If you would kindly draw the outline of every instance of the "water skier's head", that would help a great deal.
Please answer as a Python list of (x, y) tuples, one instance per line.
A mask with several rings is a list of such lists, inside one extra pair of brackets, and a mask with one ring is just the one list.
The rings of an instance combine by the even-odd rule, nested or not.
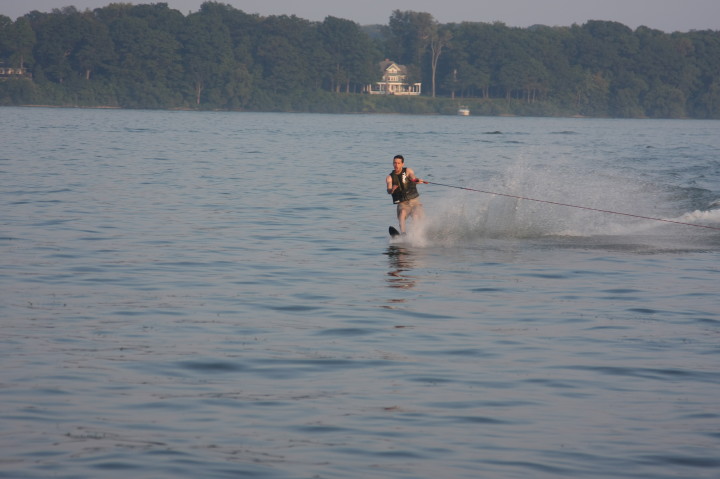
[(396, 173), (400, 173), (403, 167), (404, 163), (404, 157), (401, 155), (396, 155), (393, 159), (393, 166), (394, 170)]

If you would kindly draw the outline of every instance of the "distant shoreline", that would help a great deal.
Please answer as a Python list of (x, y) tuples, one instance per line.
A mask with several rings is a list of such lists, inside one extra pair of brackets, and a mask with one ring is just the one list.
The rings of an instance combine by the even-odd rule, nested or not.
[[(296, 113), (319, 114), (362, 115), (399, 115), (422, 116), (461, 116), (453, 113), (425, 112), (417, 113), (382, 111), (376, 112), (359, 112), (355, 111), (337, 112), (293, 111), (234, 110), (226, 109), (197, 109), (185, 107), (159, 108), (131, 108), (116, 106), (101, 105), (93, 106), (67, 105), (37, 104), (21, 104), (17, 105), (0, 105), (0, 108), (42, 108), (65, 109), (105, 110), (150, 111), (168, 111), (201, 112), (260, 113)], [(556, 115), (527, 115), (507, 113), (489, 114), (475, 114), (471, 112), (469, 116), (491, 118), (511, 118), (515, 117), (522, 118), (556, 118), (579, 119), (608, 119), (631, 120), (717, 120), (687, 117), (671, 118), (652, 118), (647, 116), (630, 118), (601, 116), (591, 116), (578, 114)]]

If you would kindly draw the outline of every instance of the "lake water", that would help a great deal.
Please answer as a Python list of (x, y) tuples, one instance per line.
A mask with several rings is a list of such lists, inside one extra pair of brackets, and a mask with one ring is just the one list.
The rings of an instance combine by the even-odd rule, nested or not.
[[(718, 478), (720, 471), (720, 122), (692, 121), (494, 118), (441, 116), (335, 115), (2, 108), (0, 118), (0, 478), (553, 478), (557, 477)], [(397, 221), (384, 181), (398, 152), (428, 185), (419, 185), (427, 216), (399, 243), (390, 242), (386, 229)]]

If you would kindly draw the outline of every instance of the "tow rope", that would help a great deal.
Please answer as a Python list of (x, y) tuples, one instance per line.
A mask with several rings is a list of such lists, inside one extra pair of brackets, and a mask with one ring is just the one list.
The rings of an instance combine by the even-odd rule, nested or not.
[(720, 231), (720, 227), (716, 227), (660, 218), (652, 217), (601, 209), (551, 201), (537, 199), (514, 195), (487, 191), (465, 187), (444, 184), (422, 180), (423, 183), (457, 189), (487, 194), (500, 196), (554, 205), (580, 209), (611, 214), (619, 215), (654, 221), (670, 223), (694, 227), (716, 230)]

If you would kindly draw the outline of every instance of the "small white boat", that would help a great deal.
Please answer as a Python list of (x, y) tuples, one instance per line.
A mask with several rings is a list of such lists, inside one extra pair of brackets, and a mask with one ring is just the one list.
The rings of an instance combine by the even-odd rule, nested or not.
[(470, 111), (468, 107), (464, 106), (460, 106), (458, 109), (457, 114), (461, 116), (468, 116), (470, 115)]

